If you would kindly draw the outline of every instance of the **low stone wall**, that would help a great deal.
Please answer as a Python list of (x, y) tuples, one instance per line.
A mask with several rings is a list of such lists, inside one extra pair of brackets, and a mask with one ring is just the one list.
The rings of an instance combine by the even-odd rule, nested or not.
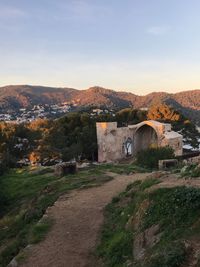
[(61, 163), (56, 165), (54, 170), (54, 174), (59, 177), (61, 177), (65, 175), (71, 174), (75, 174), (77, 171), (77, 163), (75, 162), (63, 162), (65, 163)]
[(199, 156), (188, 158), (183, 160), (184, 163), (187, 164), (194, 164), (192, 163), (196, 164), (200, 164), (200, 154)]
[(164, 160), (159, 160), (158, 166), (159, 164), (159, 170), (164, 170), (169, 168), (174, 167), (178, 165), (178, 160), (176, 159), (168, 159)]

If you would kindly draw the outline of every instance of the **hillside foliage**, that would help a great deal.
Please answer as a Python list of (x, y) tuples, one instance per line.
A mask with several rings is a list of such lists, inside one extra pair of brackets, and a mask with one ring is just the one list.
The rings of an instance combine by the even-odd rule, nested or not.
[(174, 110), (173, 108), (168, 105), (164, 104), (157, 104), (159, 105), (154, 105), (149, 108), (147, 115), (147, 119), (161, 121), (159, 122), (164, 122), (169, 123), (172, 125), (172, 129), (178, 132), (183, 135), (184, 141), (185, 144), (189, 144), (192, 148), (198, 149), (199, 147), (200, 134), (197, 129), (194, 123), (190, 120), (184, 116), (178, 111)]
[[(169, 267), (196, 266), (200, 265), (198, 246), (200, 223), (199, 224), (200, 208), (200, 189), (189, 187), (180, 187), (152, 189), (152, 186), (161, 182), (158, 179), (150, 178), (143, 181), (136, 181), (132, 184), (128, 185), (126, 190), (113, 198), (112, 202), (107, 206), (104, 214), (105, 219), (101, 234), (101, 241), (97, 251), (98, 256), (103, 260), (104, 266), (109, 267), (121, 267), (125, 266), (146, 267)], [(192, 240), (198, 244), (192, 248)], [(195, 262), (195, 265), (190, 264)]]
[(110, 108), (116, 108), (120, 109), (130, 107), (138, 108), (145, 107), (147, 108), (158, 103), (166, 103), (171, 105), (189, 118), (193, 120), (200, 125), (200, 90), (194, 90), (171, 94), (163, 92), (154, 92), (143, 96), (139, 96), (132, 93), (124, 92), (118, 92), (100, 87), (96, 86), (85, 90), (78, 90), (70, 88), (59, 88), (25, 85), (21, 85), (17, 86), (6, 86), (0, 88), (0, 109), (10, 111), (15, 111), (21, 108), (25, 108), (40, 104), (51, 104), (67, 102), (70, 103), (75, 103), (78, 107), (93, 106), (102, 106)]
[(141, 151), (137, 154), (137, 164), (146, 168), (153, 169), (154, 169), (158, 168), (158, 164), (159, 160), (169, 159), (173, 159), (175, 157), (173, 149), (169, 147), (159, 147), (157, 148), (149, 148), (145, 150)]
[(148, 112), (142, 110), (138, 110), (130, 108), (123, 109), (115, 113), (115, 117), (111, 114), (102, 114), (91, 117), (89, 112), (69, 113), (65, 116), (56, 120), (44, 119), (40, 119), (30, 122), (32, 123), (17, 124), (1, 122), (0, 125), (0, 172), (9, 167), (14, 167), (17, 161), (27, 158), (32, 162), (48, 163), (50, 160), (52, 164), (60, 160), (67, 161), (73, 159), (79, 160), (86, 159), (94, 161), (97, 160), (97, 147), (96, 126), (96, 122), (107, 121), (117, 121), (118, 127), (122, 126), (126, 126), (130, 124), (135, 124), (147, 119), (153, 119), (158, 121), (171, 123), (174, 130), (179, 132), (184, 135), (184, 140), (193, 147), (196, 148), (199, 146), (199, 140), (200, 136), (193, 123), (178, 112), (166, 105), (162, 105), (158, 104), (151, 107)]

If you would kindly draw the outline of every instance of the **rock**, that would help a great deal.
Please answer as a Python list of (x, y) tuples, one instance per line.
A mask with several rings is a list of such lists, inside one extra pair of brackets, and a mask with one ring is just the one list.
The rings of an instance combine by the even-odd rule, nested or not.
[[(149, 206), (149, 200), (147, 199), (143, 201), (140, 206), (134, 217), (132, 217), (132, 221), (128, 221), (129, 223), (129, 228), (130, 226), (129, 230), (130, 229), (137, 231), (139, 227), (143, 217), (145, 213)], [(126, 226), (128, 227), (128, 225)]]
[(88, 162), (82, 162), (84, 163), (78, 164), (78, 168), (83, 169), (84, 168), (88, 168), (91, 164)]
[(9, 263), (7, 267), (17, 267), (18, 265), (18, 264), (15, 258), (13, 258), (13, 260)]
[(58, 164), (55, 166), (54, 173), (57, 177), (61, 177), (68, 174), (75, 174), (77, 171), (77, 166), (76, 162), (64, 162), (59, 164)]
[(133, 265), (132, 261), (128, 260), (127, 259), (126, 266), (127, 267), (132, 267)]
[(145, 246), (145, 236), (144, 232), (143, 232), (139, 234), (135, 237), (134, 242), (134, 246), (133, 253), (134, 257), (136, 260), (140, 260), (144, 258), (145, 252), (146, 251)]
[(146, 230), (145, 231), (145, 238), (146, 246), (149, 247), (153, 247), (156, 243), (160, 241), (160, 235), (158, 234), (159, 232), (159, 225), (154, 225), (152, 226)]
[(178, 160), (176, 159), (167, 159), (163, 160), (159, 160), (158, 164), (159, 166), (159, 170), (163, 170), (164, 168), (164, 170), (168, 169), (172, 167), (176, 167), (178, 164)]
[(159, 242), (161, 237), (161, 233), (159, 233), (159, 225), (154, 225), (152, 226), (144, 231), (144, 232), (137, 234), (134, 240), (133, 253), (134, 257), (136, 260), (140, 260), (144, 258), (146, 250), (153, 247), (155, 244)]

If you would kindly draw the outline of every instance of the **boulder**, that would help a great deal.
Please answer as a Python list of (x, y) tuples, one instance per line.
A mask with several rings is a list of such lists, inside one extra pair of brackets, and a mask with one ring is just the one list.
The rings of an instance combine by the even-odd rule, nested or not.
[(13, 258), (13, 260), (6, 266), (9, 267), (17, 267), (18, 265), (18, 264), (15, 258)]
[(176, 167), (178, 164), (178, 160), (176, 159), (167, 159), (163, 160), (159, 160), (158, 164), (159, 168), (159, 170), (163, 170), (164, 168), (164, 170), (168, 169), (172, 167)]
[(61, 177), (65, 175), (71, 174), (75, 174), (77, 171), (77, 166), (76, 162), (65, 162), (58, 164), (55, 166), (54, 173), (56, 176)]
[(133, 253), (134, 257), (136, 260), (140, 260), (144, 258), (145, 256), (146, 250), (153, 247), (155, 244), (159, 242), (161, 237), (161, 233), (159, 233), (159, 225), (152, 225), (151, 227), (142, 232), (137, 234), (134, 239)]

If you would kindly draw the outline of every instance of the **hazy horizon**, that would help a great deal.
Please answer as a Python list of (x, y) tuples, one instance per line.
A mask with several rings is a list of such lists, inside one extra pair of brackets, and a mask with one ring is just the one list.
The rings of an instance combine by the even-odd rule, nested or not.
[(199, 50), (200, 42), (199, 32), (200, 26), (200, 19), (199, 14), (200, 2), (196, 0), (189, 2), (185, 0), (162, 1), (156, 0), (149, 1), (145, 0), (138, 1), (128, 0), (123, 1), (89, 0), (37, 0), (33, 1), (17, 0), (8, 1), (0, 0), (0, 56), (1, 60), (0, 75), (0, 86), (11, 84), (26, 84), (56, 87), (68, 87), (80, 89), (86, 89), (96, 84), (119, 91), (126, 91), (141, 95), (147, 94), (151, 92), (165, 92), (172, 93), (200, 88), (200, 54)]

